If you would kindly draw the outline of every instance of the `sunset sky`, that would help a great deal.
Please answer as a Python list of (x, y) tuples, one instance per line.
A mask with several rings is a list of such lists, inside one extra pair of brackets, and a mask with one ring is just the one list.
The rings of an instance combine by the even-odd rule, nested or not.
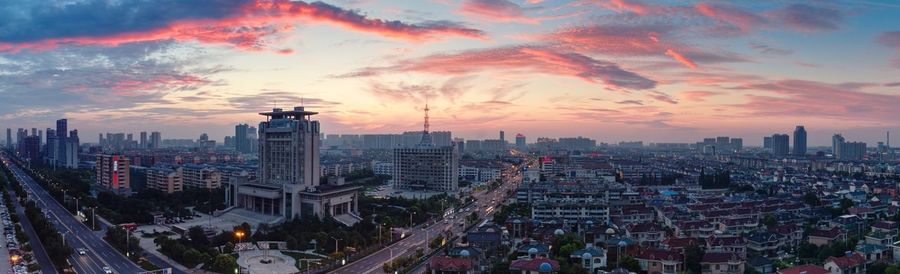
[(573, 0), (333, 0), (322, 2), (286, 1), (171, 0), (119, 1), (99, 0), (40, 1), (3, 1), (0, 5), (0, 128), (47, 128), (64, 116), (81, 134), (82, 142), (96, 142), (98, 132), (162, 131), (164, 138), (196, 138), (204, 131), (217, 140), (234, 133), (234, 123), (259, 123), (258, 112), (302, 104), (317, 112), (325, 133), (390, 133), (421, 129), (422, 112), (426, 99), (431, 107), (432, 130), (448, 130), (462, 138), (496, 138), (497, 132), (524, 133), (532, 142), (536, 137), (585, 136), (603, 141), (694, 142), (704, 137), (728, 135), (743, 138), (746, 145), (760, 145), (763, 135), (792, 132), (796, 124), (806, 125), (811, 146), (829, 144), (832, 133), (842, 133), (850, 141), (880, 142), (888, 129), (900, 137), (900, 3), (893, 1), (689, 1)]

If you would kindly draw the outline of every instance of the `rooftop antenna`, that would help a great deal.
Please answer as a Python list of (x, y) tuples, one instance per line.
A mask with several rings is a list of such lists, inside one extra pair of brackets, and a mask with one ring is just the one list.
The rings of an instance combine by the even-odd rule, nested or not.
[(429, 132), (429, 116), (428, 114), (429, 110), (428, 103), (428, 99), (426, 96), (426, 105), (424, 111), (424, 132), (427, 133)]

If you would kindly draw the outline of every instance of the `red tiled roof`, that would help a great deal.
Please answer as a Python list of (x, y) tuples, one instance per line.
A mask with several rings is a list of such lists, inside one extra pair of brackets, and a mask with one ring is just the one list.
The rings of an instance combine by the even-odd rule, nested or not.
[(886, 221), (882, 220), (872, 225), (872, 227), (877, 228), (884, 229), (886, 230), (897, 229), (898, 227), (897, 223), (892, 221)]
[(830, 257), (825, 260), (825, 262), (833, 262), (839, 267), (843, 269), (846, 268), (866, 263), (866, 258), (858, 253), (854, 253), (850, 256), (834, 257)]
[(831, 227), (833, 228), (827, 230), (821, 229), (814, 229), (814, 230), (810, 232), (809, 236), (813, 236), (818, 237), (833, 239), (841, 235), (842, 233), (841, 229), (837, 227)]
[(681, 261), (684, 259), (680, 253), (672, 251), (660, 249), (654, 250), (643, 250), (635, 257), (639, 259), (650, 260), (656, 260), (677, 261)]
[(670, 238), (662, 241), (666, 245), (670, 248), (683, 248), (692, 245), (703, 245), (704, 243), (702, 239), (694, 238)]
[(542, 263), (549, 263), (554, 271), (558, 271), (560, 268), (559, 264), (557, 261), (545, 258), (539, 258), (532, 259), (522, 259), (513, 261), (510, 265), (510, 269), (514, 270), (518, 270), (539, 271), (539, 268)]
[(430, 259), (427, 266), (431, 269), (441, 271), (465, 271), (473, 269), (473, 261), (469, 258), (456, 258), (444, 256), (438, 256)]
[(632, 233), (653, 232), (657, 232), (662, 231), (662, 228), (658, 225), (654, 223), (641, 223), (639, 224), (635, 224), (629, 227), (628, 231)]
[(728, 262), (741, 260), (740, 256), (734, 253), (730, 252), (708, 252), (704, 254), (704, 255), (701, 261), (703, 263), (724, 263)]
[(805, 264), (807, 265), (802, 265), (794, 267), (783, 269), (778, 271), (779, 274), (800, 274), (804, 273), (809, 274), (828, 274), (829, 272), (828, 270), (822, 267), (816, 265), (810, 264)]

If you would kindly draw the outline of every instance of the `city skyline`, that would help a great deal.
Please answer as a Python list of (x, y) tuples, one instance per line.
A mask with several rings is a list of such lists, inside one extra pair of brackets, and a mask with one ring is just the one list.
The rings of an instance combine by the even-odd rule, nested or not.
[[(252, 1), (227, 5), (214, 1), (153, 3), (88, 1), (65, 4), (42, 1), (11, 3), (0, 10), (0, 41), (0, 128), (46, 128), (64, 117), (91, 143), (98, 133), (160, 131), (164, 138), (198, 138), (202, 132), (219, 141), (234, 133), (235, 124), (257, 125), (256, 113), (280, 106), (302, 105), (321, 114), (325, 133), (397, 133), (419, 129), (424, 101), (430, 102), (433, 129), (452, 131), (455, 137), (470, 139), (496, 138), (498, 130), (526, 135), (531, 143), (538, 137), (583, 136), (610, 143), (635, 140), (692, 143), (709, 136), (741, 136), (747, 146), (761, 146), (764, 135), (790, 134), (796, 125), (806, 126), (809, 146), (830, 146), (833, 133), (871, 144), (884, 140), (885, 131), (900, 132), (900, 76), (900, 29), (896, 29), (900, 6), (889, 1), (841, 2), (720, 3), (685, 1), (523, 1), (487, 0), (441, 1), (341, 1), (318, 2)], [(79, 30), (65, 22), (79, 20)], [(119, 15), (127, 9), (133, 17)]]

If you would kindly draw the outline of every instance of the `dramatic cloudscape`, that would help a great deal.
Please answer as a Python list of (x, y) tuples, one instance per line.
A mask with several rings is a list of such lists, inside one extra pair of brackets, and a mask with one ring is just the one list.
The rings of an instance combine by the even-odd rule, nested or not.
[(425, 102), (429, 102), (433, 129), (453, 131), (455, 136), (466, 138), (495, 138), (499, 130), (536, 137), (585, 136), (604, 141), (692, 142), (710, 136), (744, 137), (747, 144), (758, 145), (764, 135), (790, 132), (796, 124), (806, 125), (812, 146), (830, 144), (830, 134), (839, 133), (852, 140), (881, 141), (885, 131), (900, 132), (900, 3), (893, 1), (673, 1), (604, 0), (331, 0), (327, 1), (249, 0), (96, 0), (48, 1), (8, 1), (0, 4), (0, 127), (45, 128), (63, 116), (91, 143), (99, 132), (162, 131), (165, 138), (195, 138), (205, 132), (217, 140), (233, 132), (234, 123), (258, 123), (258, 111), (301, 104), (319, 113), (325, 133), (385, 133), (420, 129)]

